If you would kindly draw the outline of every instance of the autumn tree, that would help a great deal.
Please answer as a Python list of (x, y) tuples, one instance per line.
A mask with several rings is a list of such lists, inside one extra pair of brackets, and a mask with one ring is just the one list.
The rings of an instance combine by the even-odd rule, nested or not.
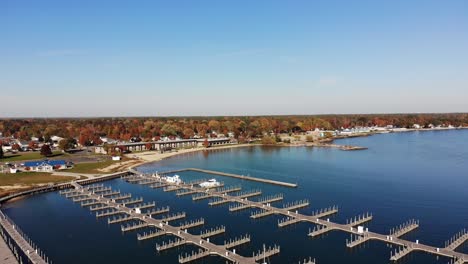
[(204, 143), (203, 141), (203, 145), (206, 149), (207, 148), (209, 147), (209, 143), (208, 139), (205, 139)]
[(269, 145), (270, 145), (276, 144), (276, 138), (271, 136), (266, 136), (262, 137), (262, 144)]
[(74, 141), (76, 140), (72, 139), (64, 139), (60, 141), (58, 147), (62, 150), (64, 151), (74, 148)]
[(89, 146), (90, 144), (90, 139), (88, 135), (84, 134), (80, 134), (79, 138), (78, 139), (78, 143), (82, 146)]
[(193, 129), (189, 128), (185, 128), (183, 131), (184, 138), (188, 139), (193, 137), (195, 133), (194, 133)]
[(151, 143), (146, 143), (145, 146), (146, 150), (152, 150), (153, 148), (153, 144)]
[(214, 131), (219, 132), (220, 124), (220, 122), (216, 120), (210, 120), (208, 124), (209, 127), (211, 131)]
[(118, 147), (120, 153), (125, 153), (126, 151), (125, 147), (123, 146), (118, 146)]
[(93, 140), (92, 141), (93, 145), (101, 145), (103, 142), (100, 138), (99, 136), (94, 136)]
[(21, 150), (21, 148), (19, 144), (16, 143), (12, 145), (12, 150), (17, 151)]
[(166, 136), (173, 136), (177, 135), (177, 127), (171, 124), (165, 124), (161, 129), (161, 133)]
[(41, 147), (40, 154), (43, 156), (47, 157), (53, 154), (52, 153), (50, 146), (47, 144), (45, 144)]
[(55, 135), (64, 138), (77, 138), (81, 145), (99, 145), (97, 138), (103, 136), (119, 140), (128, 140), (133, 136), (137, 135), (144, 138), (150, 138), (156, 136), (175, 136), (192, 137), (192, 133), (204, 137), (213, 132), (222, 133), (233, 132), (237, 139), (264, 135), (269, 132), (280, 133), (298, 133), (318, 128), (326, 130), (331, 130), (361, 126), (369, 126), (376, 125), (382, 127), (389, 125), (397, 127), (410, 127), (416, 123), (428, 128), (429, 124), (445, 126), (451, 125), (456, 127), (468, 125), (468, 113), (444, 113), (442, 114), (374, 114), (364, 115), (360, 114), (342, 115), (300, 116), (276, 116), (242, 117), (215, 117), (211, 118), (201, 117), (187, 117), (157, 118), (153, 117), (135, 118), (103, 118), (81, 119), (4, 119), (0, 120), (0, 130), (6, 138), (12, 136), (27, 140), (33, 135), (37, 136), (40, 142), (50, 142), (50, 137)]
[(115, 147), (117, 147), (113, 144), (110, 144), (104, 143), (103, 147), (104, 151), (108, 154), (114, 154), (115, 152)]
[(33, 141), (30, 141), (28, 144), (29, 149), (33, 150), (37, 148), (37, 144)]

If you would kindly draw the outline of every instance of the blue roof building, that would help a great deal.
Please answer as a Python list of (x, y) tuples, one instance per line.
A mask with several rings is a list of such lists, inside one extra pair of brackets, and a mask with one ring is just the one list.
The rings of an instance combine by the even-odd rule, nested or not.
[(59, 166), (66, 165), (66, 162), (63, 160), (44, 160), (42, 161), (34, 161), (26, 162), (25, 161), (24, 166), (31, 167), (39, 166), (45, 164), (53, 166)]
[(63, 160), (45, 160), (41, 161), (33, 161), (25, 162), (24, 165), (25, 169), (30, 171), (34, 171), (49, 172), (54, 171), (54, 169), (63, 169), (67, 167), (67, 162)]

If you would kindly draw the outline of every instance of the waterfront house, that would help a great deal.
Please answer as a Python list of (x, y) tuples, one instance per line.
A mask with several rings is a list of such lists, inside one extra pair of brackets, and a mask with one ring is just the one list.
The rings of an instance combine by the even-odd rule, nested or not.
[(24, 166), (24, 170), (28, 171), (41, 172), (52, 172), (55, 170), (66, 169), (67, 165), (66, 161), (62, 160), (44, 160), (40, 161), (35, 161), (25, 162), (23, 168)]

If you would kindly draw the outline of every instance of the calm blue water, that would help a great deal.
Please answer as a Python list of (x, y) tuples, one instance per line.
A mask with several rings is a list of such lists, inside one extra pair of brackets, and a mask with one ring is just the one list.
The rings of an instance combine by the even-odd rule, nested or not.
[[(336, 143), (365, 146), (370, 149), (362, 151), (351, 151), (298, 147), (255, 147), (201, 152), (183, 155), (140, 167), (141, 171), (149, 172), (188, 167), (193, 167), (216, 170), (298, 183), (300, 188), (295, 189), (241, 181), (223, 177), (215, 177), (228, 185), (241, 184), (244, 190), (259, 188), (266, 194), (284, 193), (285, 202), (308, 198), (312, 205), (300, 211), (307, 214), (316, 209), (338, 204), (341, 211), (330, 219), (341, 222), (362, 212), (372, 212), (375, 218), (368, 224), (369, 230), (386, 233), (391, 228), (411, 218), (420, 220), (420, 228), (405, 238), (437, 246), (443, 246), (446, 239), (468, 225), (468, 130), (452, 131), (418, 132), (380, 135), (342, 140)], [(191, 247), (171, 250), (162, 254), (157, 253), (154, 246), (167, 238), (138, 242), (136, 238), (137, 232), (122, 234), (119, 225), (108, 225), (106, 219), (98, 219), (86, 209), (55, 193), (47, 193), (9, 203), (2, 209), (57, 263), (176, 263), (179, 253), (191, 251)], [(206, 201), (192, 202), (191, 197), (176, 198), (175, 194), (126, 183), (120, 179), (103, 183), (142, 198), (146, 201), (156, 201), (158, 206), (170, 205), (171, 212), (186, 211), (189, 219), (205, 217), (205, 227), (192, 230), (197, 233), (202, 229), (223, 225), (228, 229), (226, 235), (217, 237), (213, 241), (221, 243), (228, 238), (251, 233), (252, 242), (236, 251), (246, 256), (266, 245), (280, 244), (281, 254), (270, 259), (270, 263), (296, 263), (310, 256), (315, 257), (318, 263), (340, 263), (367, 264), (390, 263), (389, 259), (391, 248), (384, 243), (372, 242), (360, 248), (350, 250), (346, 248), (345, 242), (349, 235), (341, 232), (333, 232), (319, 238), (308, 238), (307, 233), (312, 224), (303, 223), (282, 229), (277, 227), (278, 217), (274, 216), (259, 220), (249, 219), (250, 211), (229, 214), (228, 206), (209, 207)], [(448, 263), (447, 259), (416, 252), (405, 259), (401, 263), (427, 264)], [(192, 172), (180, 173), (182, 179), (210, 178), (213, 176)], [(221, 258), (208, 258), (199, 263), (225, 263)], [(468, 245), (463, 245), (458, 251), (468, 252)]]

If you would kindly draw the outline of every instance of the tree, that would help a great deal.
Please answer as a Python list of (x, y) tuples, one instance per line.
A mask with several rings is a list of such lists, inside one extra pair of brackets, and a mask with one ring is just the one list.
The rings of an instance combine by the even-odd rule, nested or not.
[(330, 132), (325, 132), (323, 137), (326, 138), (332, 138), (333, 136), (334, 135)]
[(262, 144), (269, 145), (277, 144), (276, 143), (276, 139), (275, 137), (265, 136), (262, 139)]
[(82, 146), (88, 146), (90, 145), (90, 141), (89, 137), (85, 134), (80, 134), (78, 141), (78, 143)]
[(19, 144), (16, 143), (12, 145), (12, 150), (17, 151), (21, 150), (21, 148)]
[(206, 140), (203, 142), (203, 146), (207, 148), (209, 147), (209, 143), (208, 139), (204, 139)]
[(194, 136), (194, 132), (193, 129), (189, 128), (185, 128), (183, 131), (184, 138), (188, 139), (193, 137)]
[(41, 148), (40, 153), (41, 155), (46, 157), (52, 155), (52, 152), (50, 146), (48, 144), (44, 144)]
[(95, 136), (93, 139), (92, 143), (94, 144), (92, 145), (101, 145), (103, 142), (100, 138), (99, 136)]
[(65, 151), (69, 149), (69, 143), (67, 139), (64, 139), (60, 141), (58, 145), (58, 146), (61, 150)]
[(152, 143), (149, 143), (149, 142), (145, 144), (146, 151), (147, 150), (152, 150), (153, 148), (153, 147)]
[(208, 124), (209, 127), (212, 132), (213, 130), (217, 132), (219, 132), (220, 124), (220, 122), (216, 120), (210, 120)]
[(165, 124), (161, 129), (161, 133), (166, 136), (173, 136), (177, 135), (177, 127), (173, 125), (169, 124)]
[(37, 148), (37, 144), (33, 141), (30, 141), (28, 145), (29, 149), (33, 150)]
[(62, 150), (64, 151), (74, 148), (75, 140), (71, 138), (72, 139), (64, 139), (59, 142), (59, 146), (58, 147)]

